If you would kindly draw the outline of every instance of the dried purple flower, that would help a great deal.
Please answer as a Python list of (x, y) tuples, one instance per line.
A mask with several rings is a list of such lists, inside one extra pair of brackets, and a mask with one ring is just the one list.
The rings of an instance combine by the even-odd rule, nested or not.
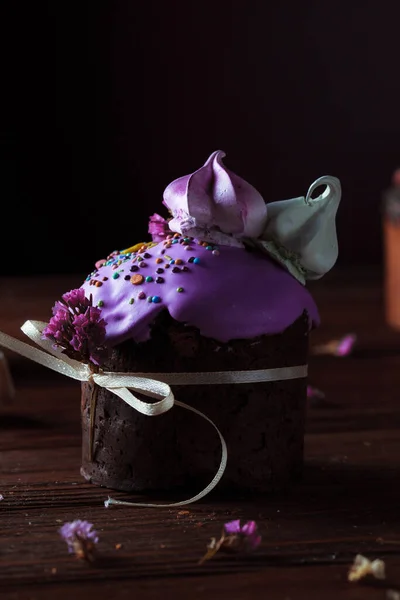
[(308, 384), (307, 389), (307, 398), (311, 400), (320, 400), (325, 399), (325, 393), (317, 388), (314, 387)]
[(156, 213), (150, 217), (148, 231), (152, 236), (152, 240), (155, 242), (159, 242), (164, 240), (168, 234), (172, 234), (168, 226), (168, 221), (161, 216)]
[(92, 296), (86, 298), (83, 288), (77, 288), (63, 295), (61, 301), (56, 302), (53, 308), (53, 315), (41, 336), (54, 342), (54, 347), (59, 349), (71, 358), (94, 365), (99, 365), (105, 359), (106, 347), (104, 346), (107, 322), (101, 318), (101, 309), (92, 306)]
[[(258, 528), (255, 521), (249, 521), (242, 525), (241, 526), (240, 520), (235, 520), (229, 522), (224, 525), (224, 530), (227, 535), (226, 539), (234, 537), (236, 542), (246, 551), (253, 551), (261, 544), (261, 537), (258, 532)], [(230, 545), (232, 545), (233, 541), (232, 539)]]
[(207, 552), (199, 562), (201, 564), (213, 557), (219, 550), (226, 551), (249, 553), (255, 550), (260, 544), (262, 539), (258, 531), (258, 527), (255, 521), (248, 521), (241, 526), (240, 520), (234, 520), (224, 524), (223, 530), (220, 539), (212, 538), (207, 546)]
[(59, 530), (61, 538), (67, 543), (69, 552), (75, 554), (78, 558), (93, 562), (95, 559), (95, 545), (99, 540), (97, 532), (93, 528), (93, 524), (84, 520), (73, 520), (75, 521), (65, 523)]

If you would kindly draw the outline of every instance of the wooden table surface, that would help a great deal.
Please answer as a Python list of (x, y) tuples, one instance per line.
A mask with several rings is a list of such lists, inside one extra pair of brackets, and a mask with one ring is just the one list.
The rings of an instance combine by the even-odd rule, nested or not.
[[(400, 591), (400, 334), (386, 327), (383, 312), (382, 275), (379, 269), (336, 269), (311, 287), (320, 309), (322, 324), (312, 335), (312, 345), (353, 332), (359, 337), (351, 357), (310, 356), (309, 383), (325, 392), (327, 398), (309, 406), (305, 452), (306, 466), (303, 481), (284, 497), (220, 498), (217, 492), (188, 507), (158, 509), (103, 506), (109, 492), (84, 482), (80, 474), (80, 384), (7, 351), (17, 391), (13, 404), (0, 406), (0, 492), (5, 498), (0, 503), (0, 597), (12, 599), (96, 598), (251, 599), (310, 600), (358, 600), (396, 598), (388, 589)], [(82, 283), (80, 276), (0, 279), (0, 330), (24, 340), (20, 327), (26, 319), (49, 320), (51, 306), (62, 293)], [(256, 519), (263, 539), (259, 550), (252, 556), (219, 554), (200, 567), (198, 561), (211, 537), (218, 536), (225, 521)], [(99, 532), (99, 565), (91, 566), (69, 554), (57, 531), (63, 522), (87, 518)], [(386, 564), (387, 579), (382, 583), (374, 579), (351, 584), (346, 576), (355, 556), (360, 553), (370, 559), (381, 558)], [(116, 491), (113, 497), (127, 498)]]

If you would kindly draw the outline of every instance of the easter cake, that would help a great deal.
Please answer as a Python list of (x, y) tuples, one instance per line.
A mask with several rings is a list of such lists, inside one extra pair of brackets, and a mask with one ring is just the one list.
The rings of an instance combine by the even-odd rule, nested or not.
[[(206, 415), (218, 428), (227, 444), (228, 462), (220, 487), (255, 492), (282, 490), (299, 477), (302, 471), (306, 405), (308, 341), (310, 332), (319, 324), (318, 308), (306, 287), (307, 280), (319, 278), (335, 264), (337, 253), (335, 218), (340, 198), (340, 182), (334, 177), (323, 177), (312, 185), (306, 197), (267, 203), (255, 188), (230, 171), (223, 163), (224, 153), (216, 150), (200, 169), (169, 184), (164, 193), (165, 218), (157, 214), (150, 217), (148, 241), (114, 252), (98, 262), (76, 293), (88, 305), (93, 322), (102, 327), (102, 334), (94, 344), (103, 351), (92, 353), (93, 363), (102, 371), (124, 373), (156, 373), (162, 382), (164, 373), (183, 374), (180, 384), (171, 386), (175, 399)], [(97, 391), (94, 405), (94, 381), (82, 382), (82, 476), (96, 485), (129, 492), (201, 488), (214, 476), (221, 458), (220, 439), (208, 422), (189, 411), (177, 407), (153, 418), (140, 413), (102, 386)], [(196, 385), (185, 384), (187, 374), (266, 372), (279, 368), (293, 374), (281, 379), (217, 383), (200, 379)], [(43, 334), (57, 344), (53, 318)], [(311, 193), (322, 184), (326, 191), (314, 199)], [(73, 344), (78, 355), (83, 343), (75, 338)], [(62, 298), (65, 305), (73, 291)]]

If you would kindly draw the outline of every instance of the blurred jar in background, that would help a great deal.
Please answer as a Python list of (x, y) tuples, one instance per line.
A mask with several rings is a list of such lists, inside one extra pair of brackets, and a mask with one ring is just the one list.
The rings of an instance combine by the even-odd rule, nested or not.
[(384, 192), (383, 197), (383, 221), (384, 255), (385, 316), (387, 324), (396, 329), (400, 330), (400, 168), (393, 173), (391, 187)]

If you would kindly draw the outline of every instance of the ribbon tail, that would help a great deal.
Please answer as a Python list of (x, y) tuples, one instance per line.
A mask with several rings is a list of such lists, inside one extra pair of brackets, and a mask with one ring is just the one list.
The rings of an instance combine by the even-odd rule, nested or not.
[(75, 368), (68, 364), (63, 360), (27, 344), (0, 331), (0, 346), (7, 349), (15, 352), (41, 365), (74, 379), (81, 380), (84, 379)]
[(221, 479), (225, 471), (227, 464), (228, 455), (226, 443), (220, 431), (213, 421), (206, 416), (205, 414), (190, 406), (175, 400), (175, 404), (192, 412), (203, 418), (211, 424), (217, 433), (220, 439), (222, 452), (220, 464), (217, 472), (210, 483), (200, 492), (196, 495), (186, 500), (164, 504), (142, 503), (138, 503), (119, 500), (110, 497), (103, 503), (107, 508), (112, 505), (118, 505), (151, 508), (164, 508), (184, 506), (195, 502), (209, 494), (217, 485)]

